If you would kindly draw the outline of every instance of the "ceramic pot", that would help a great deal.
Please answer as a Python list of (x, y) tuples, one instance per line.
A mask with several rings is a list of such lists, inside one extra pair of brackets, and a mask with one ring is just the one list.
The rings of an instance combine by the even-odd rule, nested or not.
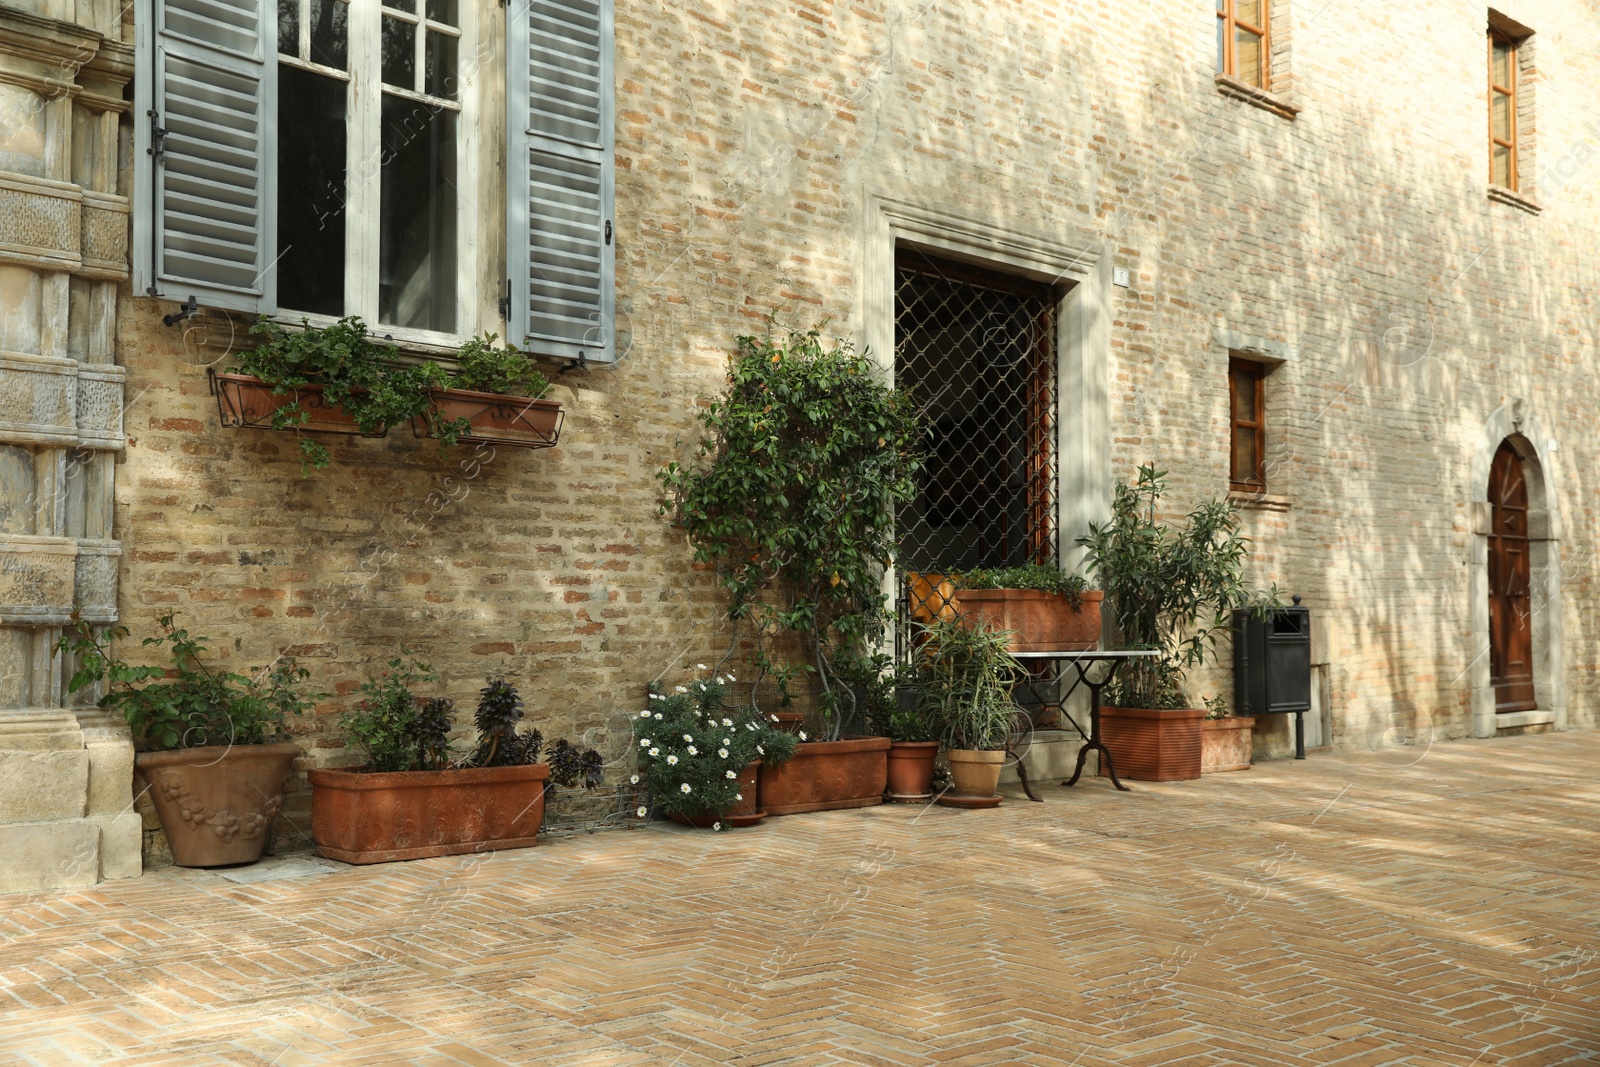
[(214, 867), (253, 863), (261, 857), (272, 821), (282, 807), (285, 782), (293, 772), (293, 762), (303, 754), (298, 744), (290, 743), (216, 746), (137, 754), (134, 762), (146, 782), (176, 865), (186, 867)]
[(562, 405), (558, 401), (465, 390), (431, 391), (429, 412), (413, 421), (413, 429), (420, 436), (438, 436), (439, 425), (466, 419), (470, 428), (459, 439), (533, 448), (551, 447), (557, 443), (562, 419)]
[(937, 755), (940, 745), (937, 741), (923, 742), (893, 742), (889, 749), (887, 770), (889, 799), (898, 802), (924, 801), (931, 798), (931, 784)]
[(961, 796), (989, 798), (997, 793), (1000, 774), (1006, 755), (1005, 751), (952, 749), (947, 752), (953, 785), (952, 792)]

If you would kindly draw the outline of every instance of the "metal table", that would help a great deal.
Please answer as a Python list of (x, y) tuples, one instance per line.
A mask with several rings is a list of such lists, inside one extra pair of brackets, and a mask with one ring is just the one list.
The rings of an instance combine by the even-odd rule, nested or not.
[[(1051, 662), (1072, 666), (1077, 676), (1057, 700), (1050, 702), (1040, 701), (1041, 707), (1058, 710), (1086, 742), (1079, 751), (1073, 776), (1062, 785), (1071, 787), (1078, 782), (1090, 750), (1099, 751), (1115, 789), (1129, 791), (1117, 777), (1113, 760), (1100, 735), (1100, 691), (1112, 681), (1119, 667), (1129, 659), (1155, 657), (1161, 653), (1153, 650), (1095, 650), (1076, 652), (1026, 652), (1012, 653), (1013, 657), (1024, 664), (1036, 662)], [(1090, 729), (1087, 735), (1075, 720), (1064, 712), (1064, 705), (1080, 684), (1090, 689)], [(1020, 781), (1030, 799), (1039, 800), (1029, 786), (1020, 756), (1017, 757)], [(1100, 663), (1108, 664), (1104, 674), (1097, 680), (1091, 676), (1092, 667)], [(1058, 687), (1066, 677), (1066, 667), (1062, 666), (1050, 682)], [(1036, 684), (1031, 680), (1020, 684)]]

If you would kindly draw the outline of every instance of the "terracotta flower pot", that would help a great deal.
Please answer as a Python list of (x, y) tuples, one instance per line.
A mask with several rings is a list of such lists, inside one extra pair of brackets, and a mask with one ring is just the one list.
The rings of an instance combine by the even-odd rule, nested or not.
[(1074, 608), (1068, 595), (1017, 589), (960, 589), (955, 594), (957, 607), (967, 620), (985, 620), (993, 629), (1014, 631), (1010, 646), (1011, 652), (1087, 651), (1096, 648), (1101, 635), (1101, 591), (1091, 590), (1081, 593), (1079, 606)]
[(696, 814), (669, 812), (668, 819), (681, 825), (703, 828), (711, 828), (720, 821), (724, 827), (740, 827), (754, 825), (766, 817), (767, 812), (759, 809), (759, 775), (762, 767), (758, 760), (745, 765), (739, 776), (739, 793), (745, 798), (725, 813), (704, 812)]
[(760, 807), (773, 816), (805, 812), (861, 807), (881, 804), (887, 783), (889, 738), (875, 737), (839, 741), (800, 743), (790, 760), (775, 768), (764, 768), (760, 776)]
[(1250, 769), (1253, 754), (1252, 745), (1254, 718), (1247, 716), (1233, 716), (1216, 719), (1207, 719), (1202, 721), (1202, 774)]
[[(1142, 709), (1103, 707), (1101, 711), (1101, 737), (1111, 753), (1118, 776), (1134, 780), (1164, 782), (1188, 780), (1201, 777), (1202, 724), (1205, 712), (1200, 709)], [(1102, 762), (1101, 775), (1107, 774)]]
[(533, 846), (543, 818), (548, 765), (534, 765), (453, 770), (377, 773), (328, 769), (311, 770), (313, 835), (321, 855), (349, 863), (362, 864)]
[(322, 385), (306, 385), (277, 394), (270, 385), (255, 376), (218, 373), (213, 376), (213, 388), (217, 395), (222, 425), (230, 427), (272, 427), (272, 417), (280, 408), (290, 407), (295, 415), (303, 413), (307, 421), (296, 425), (295, 429), (327, 433), (358, 434), (363, 432), (347, 410), (327, 402)]
[(988, 798), (997, 794), (999, 778), (1006, 755), (1005, 751), (951, 749), (947, 752), (953, 785), (952, 792), (959, 796), (980, 797)]
[(889, 749), (887, 771), (889, 800), (901, 802), (924, 801), (931, 798), (931, 784), (940, 743), (936, 741), (923, 742), (893, 742)]
[(562, 404), (558, 401), (465, 390), (435, 390), (430, 393), (430, 412), (412, 421), (414, 431), (423, 436), (439, 436), (439, 425), (466, 418), (471, 428), (460, 439), (531, 448), (551, 447), (557, 443), (563, 416)]
[(216, 746), (136, 754), (136, 766), (150, 786), (149, 793), (166, 836), (176, 865), (186, 867), (213, 867), (253, 863), (261, 857), (271, 822), (282, 807), (284, 785), (302, 751), (296, 743)]

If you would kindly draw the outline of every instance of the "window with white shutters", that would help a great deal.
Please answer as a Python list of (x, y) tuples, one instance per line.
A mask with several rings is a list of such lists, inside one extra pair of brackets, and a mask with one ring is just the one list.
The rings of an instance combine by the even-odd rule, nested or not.
[(275, 67), (271, 60), (273, 11), (256, 0), (153, 0), (153, 15), (138, 26), (144, 70), (136, 85), (135, 281), (138, 291), (230, 309), (261, 311), (273, 310), (273, 188)]
[(612, 9), (611, 0), (511, 0), (508, 12), (508, 275), (510, 283), (509, 337), (533, 352), (605, 362), (615, 360), (614, 311)]

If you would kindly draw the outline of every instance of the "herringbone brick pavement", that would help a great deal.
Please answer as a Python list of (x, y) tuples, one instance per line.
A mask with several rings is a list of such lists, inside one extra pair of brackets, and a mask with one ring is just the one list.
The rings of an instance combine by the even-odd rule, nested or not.
[(982, 813), (895, 806), (772, 820), (757, 829), (721, 834), (665, 826), (556, 841), (532, 850), (357, 868), (288, 856), (267, 863), (284, 876), (244, 884), (217, 873), (170, 869), (88, 890), (0, 898), (0, 1064), (683, 1065), (1056, 1065), (1060, 1067), (1600, 1064), (1600, 733), (1573, 733), (1319, 757), (1118, 795), (1102, 779)]

